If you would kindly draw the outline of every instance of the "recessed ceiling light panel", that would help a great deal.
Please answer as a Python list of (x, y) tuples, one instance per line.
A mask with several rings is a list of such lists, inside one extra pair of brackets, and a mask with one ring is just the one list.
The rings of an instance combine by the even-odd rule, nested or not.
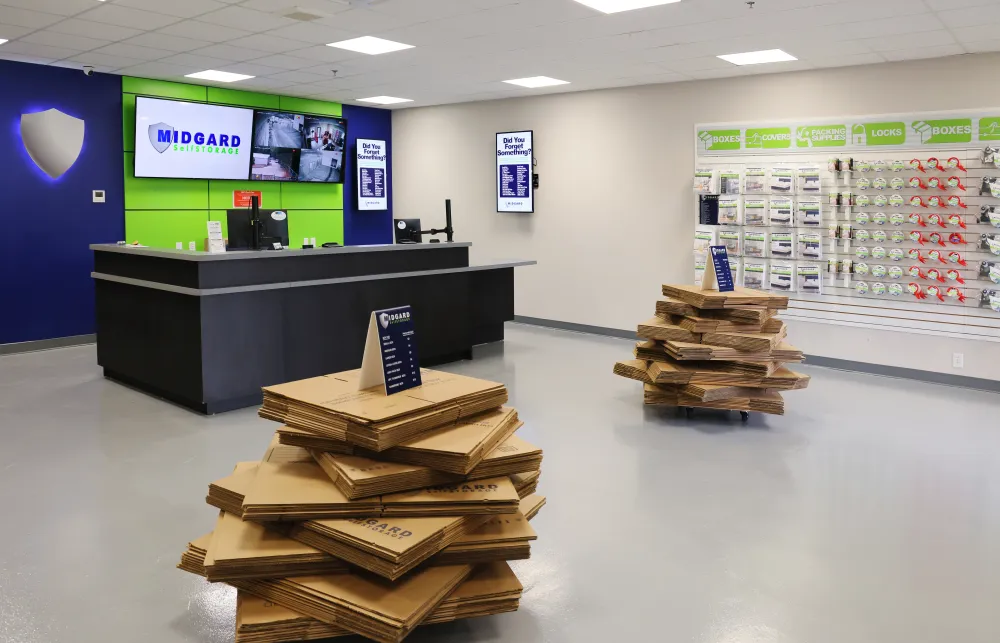
[(575, 0), (578, 2), (592, 8), (607, 14), (646, 8), (679, 2), (681, 0)]
[(205, 70), (205, 71), (189, 74), (185, 76), (189, 78), (212, 81), (230, 83), (254, 78), (255, 76), (214, 70)]
[(375, 55), (398, 51), (413, 48), (413, 46), (406, 44), (369, 36), (362, 37), (328, 44), (327, 46), (348, 50), (371, 55)]
[(716, 57), (736, 65), (748, 65), (770, 63), (792, 61), (798, 60), (797, 58), (779, 49), (767, 50), (734, 54), (722, 55)]
[(7, 41), (9, 40), (0, 38), (0, 45), (5, 44), (3, 43), (9, 42)]
[(376, 96), (367, 98), (357, 99), (358, 102), (370, 103), (384, 105), (412, 102), (412, 99), (401, 98), (388, 96)]
[(505, 83), (516, 85), (528, 88), (536, 88), (560, 85), (569, 84), (569, 81), (565, 81), (545, 76), (537, 76), (503, 81)]

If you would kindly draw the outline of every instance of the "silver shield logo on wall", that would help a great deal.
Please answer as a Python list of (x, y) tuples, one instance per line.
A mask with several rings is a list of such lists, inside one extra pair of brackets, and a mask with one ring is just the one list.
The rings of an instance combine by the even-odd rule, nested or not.
[(85, 132), (85, 124), (83, 120), (73, 117), (53, 108), (46, 111), (20, 115), (20, 132), (24, 147), (35, 164), (53, 179), (58, 178), (71, 168), (81, 154)]
[[(151, 124), (148, 128), (148, 137), (151, 144), (154, 149), (161, 154), (171, 146), (173, 141), (174, 128), (168, 124), (162, 123)], [(166, 136), (161, 136), (160, 132), (166, 133)]]

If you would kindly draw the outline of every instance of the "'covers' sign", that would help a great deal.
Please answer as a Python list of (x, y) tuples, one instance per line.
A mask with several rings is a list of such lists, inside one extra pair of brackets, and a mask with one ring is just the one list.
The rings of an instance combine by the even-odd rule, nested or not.
[(387, 146), (385, 141), (364, 139), (357, 139), (356, 171), (358, 207), (359, 211), (383, 211), (388, 209), (387, 156)]
[(533, 131), (496, 133), (496, 150), (497, 212), (534, 213), (532, 180), (533, 164)]

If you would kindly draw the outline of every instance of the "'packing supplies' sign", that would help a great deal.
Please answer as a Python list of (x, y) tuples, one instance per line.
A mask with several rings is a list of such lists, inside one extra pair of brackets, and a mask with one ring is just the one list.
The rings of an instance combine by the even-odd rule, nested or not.
[(233, 107), (136, 97), (135, 177), (218, 179), (248, 180), (251, 161), (249, 153), (253, 122), (253, 110)]

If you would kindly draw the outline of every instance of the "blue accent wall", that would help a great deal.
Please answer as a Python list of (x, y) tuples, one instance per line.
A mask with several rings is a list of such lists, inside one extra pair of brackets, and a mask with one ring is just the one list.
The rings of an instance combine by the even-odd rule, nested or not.
[[(352, 105), (344, 103), (343, 114), (348, 123), (347, 173), (344, 185), (344, 245), (391, 244), (393, 240), (392, 220), (393, 198), (392, 180), (393, 176), (392, 159), (391, 111), (386, 109), (377, 109)], [(355, 158), (358, 138), (387, 141), (389, 205), (388, 211), (358, 212)]]
[[(91, 243), (114, 242), (124, 238), (124, 217), (122, 147), (122, 98), (121, 77), (101, 74), (88, 77), (78, 70), (0, 60), (0, 157), (3, 161), (0, 177), (0, 218), (4, 235), (0, 257), (0, 344), (95, 333)], [(75, 164), (58, 179), (51, 179), (34, 164), (21, 144), (20, 114), (44, 111), (52, 107), (86, 122), (83, 149)], [(92, 191), (106, 190), (106, 204), (92, 204)]]

